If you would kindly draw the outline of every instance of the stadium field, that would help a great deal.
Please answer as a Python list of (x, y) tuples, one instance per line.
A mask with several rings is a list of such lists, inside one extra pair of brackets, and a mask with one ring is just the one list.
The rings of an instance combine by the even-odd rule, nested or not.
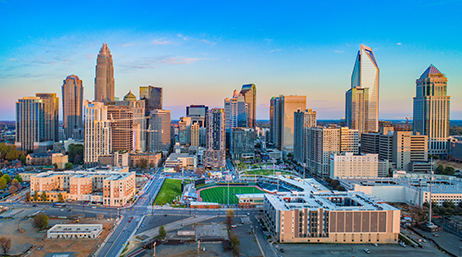
[[(219, 186), (215, 187), (204, 189), (199, 192), (199, 196), (201, 197), (203, 202), (210, 202), (222, 204), (228, 204), (228, 186)], [(229, 204), (238, 204), (238, 199), (235, 194), (243, 194), (262, 193), (266, 192), (260, 190), (256, 187), (252, 186), (229, 186)]]
[[(271, 169), (258, 169), (256, 170), (249, 170), (245, 171), (245, 174), (248, 175), (263, 175), (267, 176), (269, 175), (273, 175), (273, 170)], [(293, 173), (287, 171), (275, 170), (275, 172), (281, 172), (281, 175), (289, 175)]]

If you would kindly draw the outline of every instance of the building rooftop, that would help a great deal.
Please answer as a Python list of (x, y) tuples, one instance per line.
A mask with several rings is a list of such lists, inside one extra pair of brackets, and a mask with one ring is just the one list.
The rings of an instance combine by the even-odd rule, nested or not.
[(420, 77), (420, 79), (426, 78), (427, 77), (431, 74), (442, 74), (432, 63), (424, 72)]

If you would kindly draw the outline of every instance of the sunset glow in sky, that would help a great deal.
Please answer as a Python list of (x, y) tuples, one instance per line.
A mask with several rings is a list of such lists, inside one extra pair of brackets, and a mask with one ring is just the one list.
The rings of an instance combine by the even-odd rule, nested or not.
[(350, 77), (360, 43), (372, 47), (380, 69), (380, 119), (402, 119), (407, 115), (412, 116), (412, 99), (415, 94), (415, 81), (431, 63), (448, 77), (448, 93), (451, 97), (451, 119), (462, 119), (462, 41), (460, 12), (462, 5), (461, 1), (389, 1), (378, 3), (371, 1), (287, 1), (164, 1), (26, 1), (0, 0), (0, 120), (14, 120), (15, 101), (20, 98), (38, 93), (57, 93), (61, 99), (61, 86), (67, 75), (76, 74), (83, 80), (86, 99), (93, 100), (96, 57), (102, 44), (107, 42), (114, 59), (116, 96), (122, 98), (130, 89), (138, 98), (140, 84), (164, 87), (164, 108), (172, 111), (172, 120), (185, 114), (185, 105), (203, 104), (213, 107), (222, 107), (224, 98), (231, 97), (234, 89), (239, 89), (244, 84), (252, 83), (257, 85), (257, 119), (269, 119), (269, 98), (280, 94), (307, 95), (307, 107), (317, 111), (319, 119), (341, 119), (344, 115), (345, 92), (350, 86)]

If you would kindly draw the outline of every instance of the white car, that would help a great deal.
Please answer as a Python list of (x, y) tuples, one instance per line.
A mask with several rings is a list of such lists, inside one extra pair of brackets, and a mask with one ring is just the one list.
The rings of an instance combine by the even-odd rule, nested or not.
[(369, 249), (365, 248), (364, 251), (368, 254), (372, 253), (371, 252)]

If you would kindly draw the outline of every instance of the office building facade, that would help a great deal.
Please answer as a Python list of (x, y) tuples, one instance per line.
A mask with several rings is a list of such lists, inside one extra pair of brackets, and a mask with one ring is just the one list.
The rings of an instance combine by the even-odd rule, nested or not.
[(98, 102), (115, 101), (115, 85), (114, 72), (113, 59), (109, 48), (105, 42), (100, 50), (100, 51), (97, 57), (96, 73), (95, 82), (95, 101)]
[(414, 133), (419, 133), (422, 135), (427, 135), (429, 140), (429, 154), (436, 155), (445, 155), (447, 152), (447, 142), (449, 135), (450, 101), (450, 96), (447, 95), (447, 79), (435, 66), (430, 65), (416, 81), (416, 96), (413, 100), (413, 127)]
[(83, 130), (83, 101), (84, 89), (82, 80), (78, 76), (74, 75), (70, 75), (64, 80), (62, 88), (63, 115), (63, 126), (65, 138), (66, 139), (70, 138), (79, 140), (83, 138), (84, 131)]
[(362, 133), (367, 132), (377, 132), (379, 129), (378, 117), (379, 119), (379, 68), (372, 49), (366, 46), (361, 45), (357, 55), (351, 78), (351, 88), (346, 93), (346, 97), (345, 116), (346, 124), (349, 128), (358, 130)]
[(251, 127), (255, 128), (256, 124), (256, 88), (255, 84), (246, 84), (242, 86), (240, 93), (244, 98), (248, 106), (247, 109), (248, 126)]
[(149, 151), (151, 152), (164, 151), (168, 151), (171, 146), (171, 115), (169, 110), (161, 110), (155, 109), (150, 112), (149, 125)]
[(110, 154), (112, 149), (112, 141), (111, 124), (108, 118), (108, 106), (100, 102), (91, 102), (87, 100), (84, 102), (85, 114), (85, 120), (84, 159), (85, 167), (92, 167), (97, 165), (99, 156)]
[(236, 128), (232, 128), (232, 139), (230, 149), (230, 153), (234, 161), (235, 160), (240, 160), (254, 158), (255, 154), (254, 144), (255, 140), (255, 133), (253, 128), (234, 127)]
[(282, 96), (281, 101), (281, 131), (280, 129), (281, 137), (281, 148), (289, 152), (293, 152), (294, 142), (294, 113), (300, 110), (306, 110), (306, 96), (296, 96), (292, 95), (290, 96)]
[(140, 86), (140, 99), (146, 101), (146, 105), (145, 103), (147, 115), (149, 115), (149, 112), (155, 109), (162, 109), (163, 107), (163, 88), (161, 87), (147, 86)]
[(316, 111), (312, 111), (312, 109), (308, 109), (304, 111), (298, 110), (294, 114), (294, 160), (300, 163), (305, 163), (306, 147), (305, 128), (312, 127), (316, 127), (317, 125), (316, 115)]
[(213, 168), (225, 167), (226, 140), (225, 126), (226, 122), (226, 116), (224, 108), (214, 108), (209, 110), (207, 118), (207, 144), (206, 151), (204, 151), (204, 167)]

